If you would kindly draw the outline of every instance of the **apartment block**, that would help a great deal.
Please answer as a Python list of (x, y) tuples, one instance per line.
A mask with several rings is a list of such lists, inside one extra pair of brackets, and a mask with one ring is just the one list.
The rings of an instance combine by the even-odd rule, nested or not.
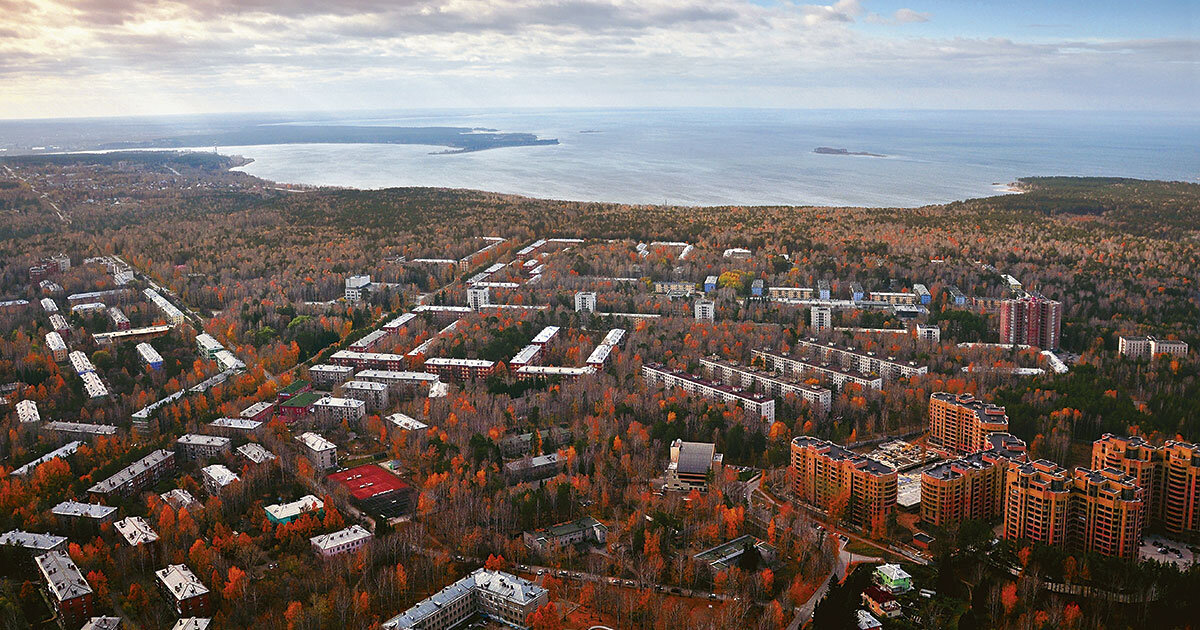
[(379, 370), (363, 370), (353, 377), (357, 380), (381, 383), (388, 387), (389, 395), (404, 394), (414, 392), (419, 389), (431, 387), (440, 382), (438, 375), (426, 372)]
[(143, 342), (136, 345), (136, 349), (143, 363), (148, 367), (154, 370), (161, 370), (163, 362), (162, 356), (149, 343)]
[(113, 497), (122, 497), (129, 496), (142, 489), (151, 486), (168, 473), (175, 469), (175, 453), (167, 450), (157, 450), (106, 479), (93, 485), (88, 491), (93, 497), (103, 500)]
[(62, 623), (67, 627), (76, 627), (86, 622), (95, 610), (93, 590), (81, 571), (64, 551), (52, 551), (35, 558), (35, 562), (49, 593), (51, 602)]
[(1024, 442), (1007, 433), (996, 433), (989, 436), (991, 448), (973, 453), (962, 458), (941, 463), (923, 472), (921, 482), (920, 508), (922, 521), (941, 527), (950, 527), (966, 520), (988, 520), (1000, 517), (1004, 514), (1006, 472), (1010, 463), (1026, 461), (1027, 450)]
[(495, 362), (487, 360), (475, 359), (464, 359), (437, 357), (427, 359), (424, 363), (424, 370), (429, 373), (436, 374), (444, 380), (459, 381), (485, 378), (495, 372)]
[(354, 375), (354, 367), (345, 365), (318, 364), (311, 366), (308, 370), (308, 377), (311, 381), (314, 387), (327, 390), (332, 388), (351, 379)]
[(754, 349), (751, 354), (754, 359), (761, 359), (768, 370), (799, 377), (807, 375), (816, 377), (836, 390), (840, 391), (848, 385), (856, 385), (864, 389), (882, 390), (883, 378), (878, 375), (845, 369), (838, 365), (813, 357), (789, 357), (766, 350)]
[(337, 458), (336, 445), (316, 433), (308, 432), (295, 438), (304, 446), (303, 453), (318, 471), (326, 470), (337, 466)]
[(69, 351), (64, 339), (60, 333), (52, 331), (45, 335), (45, 341), (47, 348), (50, 352), (54, 361), (60, 363), (67, 360)]
[(715, 302), (707, 299), (700, 299), (695, 302), (694, 307), (694, 316), (696, 321), (714, 321), (715, 317)]
[(353, 367), (357, 369), (402, 370), (406, 364), (406, 356), (401, 354), (366, 352), (359, 352), (348, 350), (340, 350), (331, 355), (329, 360), (332, 364)]
[(1125, 437), (1106, 434), (1093, 443), (1091, 462), (1092, 469), (1115, 468), (1132, 477), (1143, 492), (1146, 506), (1145, 521), (1148, 526), (1160, 528), (1173, 535), (1190, 535), (1200, 530), (1200, 446), (1183, 441), (1169, 441), (1161, 446), (1155, 446), (1138, 436)]
[(650, 363), (642, 365), (642, 377), (649, 386), (660, 386), (666, 388), (680, 388), (690, 394), (739, 405), (749, 414), (760, 417), (765, 422), (773, 422), (775, 418), (775, 402), (773, 398), (761, 393), (749, 392), (718, 381), (710, 381), (682, 371), (669, 369), (662, 365)]
[(929, 369), (925, 366), (919, 366), (914, 362), (899, 361), (894, 357), (882, 357), (871, 351), (864, 351), (850, 346), (840, 346), (833, 342), (821, 343), (814, 338), (798, 340), (796, 346), (799, 349), (841, 366), (846, 369), (868, 374), (879, 374), (886, 383), (902, 378), (910, 378), (926, 374)]
[(345, 278), (344, 297), (346, 301), (360, 301), (370, 289), (372, 283), (370, 275), (356, 275)]
[(223, 464), (214, 464), (201, 469), (203, 484), (207, 492), (212, 496), (218, 496), (224, 488), (235, 482), (240, 481), (240, 478), (231, 470)]
[(383, 630), (442, 630), (458, 627), (474, 616), (484, 616), (508, 626), (524, 630), (528, 628), (526, 621), (530, 614), (549, 601), (549, 591), (529, 581), (507, 573), (479, 568), (469, 575), (435, 593), (407, 610), (383, 623)]
[(169, 602), (173, 604), (177, 613), (182, 617), (202, 616), (209, 613), (209, 590), (185, 564), (169, 565), (155, 573), (161, 590)]
[(17, 529), (0, 535), (0, 547), (14, 547), (24, 549), (35, 557), (50, 551), (67, 551), (68, 537), (53, 535), (49, 533), (38, 533), (28, 532)]
[[(367, 402), (349, 397), (337, 397), (325, 396), (314, 402), (312, 406), (312, 414), (316, 424), (321, 427), (331, 427), (345, 422), (354, 427), (366, 417)], [(386, 398), (386, 388), (380, 384), (371, 383), (377, 386)]]
[(810, 309), (810, 328), (816, 331), (829, 330), (832, 328), (832, 309), (828, 307), (817, 307), (815, 306)]
[(32, 400), (27, 399), (19, 401), (15, 406), (19, 422), (23, 424), (41, 422), (41, 417), (36, 402)]
[(880, 462), (855, 453), (833, 443), (810, 436), (800, 436), (792, 440), (790, 473), (795, 495), (798, 499), (836, 517), (844, 518), (858, 527), (867, 528), (875, 526), (895, 510), (897, 498), (897, 474), (895, 469)]
[(356, 524), (336, 532), (320, 535), (310, 538), (310, 542), (315, 553), (323, 557), (330, 557), (346, 553), (352, 553), (366, 546), (373, 537), (372, 533)]
[(1000, 338), (1002, 343), (1029, 345), (1049, 350), (1058, 349), (1060, 340), (1062, 312), (1062, 303), (1034, 294), (1029, 294), (1019, 298), (1000, 301)]
[(388, 388), (385, 384), (366, 380), (349, 380), (340, 386), (342, 397), (357, 400), (365, 403), (367, 410), (374, 411), (380, 411), (387, 408), (389, 400), (388, 393)]
[(159, 540), (159, 536), (142, 517), (133, 516), (114, 522), (114, 528), (119, 533), (129, 546), (134, 547), (151, 544)]
[(185, 434), (176, 440), (176, 451), (183, 459), (192, 460), (203, 460), (228, 455), (231, 451), (231, 441), (228, 437), (194, 434)]
[(1055, 546), (1064, 546), (1068, 540), (1068, 509), (1071, 491), (1068, 472), (1056, 463), (1045, 460), (1035, 460), (1011, 466), (1006, 473), (1006, 499), (1004, 519), (1004, 537), (1010, 540), (1025, 539), (1035, 542)]
[(1133, 560), (1137, 559), (1144, 522), (1145, 510), (1143, 492), (1132, 477), (1114, 469), (1092, 470), (1076, 467), (1072, 480), (1072, 501), (1070, 511), (1072, 534), (1075, 546), (1085, 551)]
[(597, 303), (597, 294), (594, 292), (577, 292), (574, 297), (575, 312), (595, 312)]
[(295, 501), (290, 503), (265, 506), (264, 510), (269, 521), (276, 524), (283, 524), (290, 523), (304, 514), (311, 513), (319, 517), (323, 514), (324, 502), (313, 495), (306, 495)]
[(828, 413), (831, 409), (832, 394), (829, 389), (809, 384), (794, 378), (787, 377), (780, 373), (770, 372), (754, 366), (743, 366), (733, 361), (725, 360), (715, 357), (701, 358), (700, 363), (710, 377), (744, 389), (760, 391), (777, 398), (793, 396), (808, 403), (811, 409), (819, 413)]
[(469, 287), (467, 291), (468, 306), (472, 309), (479, 310), (490, 305), (490, 289), (487, 287)]
[(943, 392), (934, 392), (930, 398), (930, 422), (929, 441), (932, 446), (954, 453), (971, 453), (991, 448), (989, 436), (994, 433), (1008, 433), (1008, 419), (1004, 408), (986, 403), (969, 394), (954, 394)]
[(1157, 356), (1164, 354), (1175, 356), (1187, 356), (1189, 348), (1187, 343), (1179, 340), (1161, 340), (1151, 336), (1121, 336), (1118, 340), (1118, 350), (1121, 355), (1132, 358), (1143, 358)]

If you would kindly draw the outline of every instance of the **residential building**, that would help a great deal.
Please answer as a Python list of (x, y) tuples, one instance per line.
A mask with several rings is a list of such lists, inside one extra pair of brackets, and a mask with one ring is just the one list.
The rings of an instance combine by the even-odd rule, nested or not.
[(604, 524), (589, 516), (572, 521), (533, 531), (525, 531), (522, 538), (525, 544), (530, 550), (539, 553), (548, 553), (554, 550), (580, 544), (585, 542), (601, 546), (606, 545), (608, 529)]
[(744, 554), (753, 550), (764, 564), (774, 564), (777, 558), (777, 551), (774, 546), (752, 535), (744, 535), (698, 553), (694, 557), (696, 562), (709, 566), (714, 574), (736, 566)]
[(882, 628), (882, 623), (868, 611), (863, 609), (860, 609), (855, 612), (855, 621), (856, 625), (859, 630), (874, 630)]
[(831, 284), (829, 280), (825, 279), (818, 280), (817, 295), (818, 299), (825, 300), (831, 299)]
[(715, 444), (698, 442), (685, 442), (680, 439), (675, 439), (670, 446), (670, 459), (665, 475), (663, 490), (684, 491), (697, 490), (703, 492), (707, 490), (710, 478), (716, 478), (723, 470), (723, 454), (715, 452)]
[(1076, 467), (1072, 481), (1072, 496), (1069, 516), (1075, 546), (1084, 551), (1137, 561), (1144, 522), (1145, 507), (1142, 488), (1137, 485), (1134, 478), (1116, 469), (1093, 470)]
[(897, 498), (897, 474), (895, 469), (880, 462), (858, 454), (830, 442), (809, 436), (800, 436), (792, 440), (790, 473), (796, 498), (830, 514), (835, 520), (843, 518), (862, 529), (879, 527), (895, 509)]
[(576, 312), (595, 312), (597, 305), (597, 296), (596, 292), (577, 292), (574, 297), (575, 309)]
[(308, 376), (311, 380), (314, 387), (328, 390), (350, 379), (354, 376), (354, 368), (346, 365), (318, 364), (308, 368)]
[(81, 351), (74, 351), (69, 353), (68, 358), (75, 372), (79, 375), (90, 372), (95, 372), (95, 368), (85, 353)]
[(201, 469), (203, 484), (206, 490), (211, 496), (218, 496), (224, 488), (229, 485), (241, 480), (236, 474), (223, 464), (212, 464)]
[(642, 376), (648, 386), (660, 386), (666, 388), (679, 388), (693, 395), (697, 395), (727, 403), (733, 403), (742, 407), (748, 414), (759, 417), (766, 423), (774, 422), (775, 416), (775, 402), (773, 398), (762, 393), (746, 391), (717, 381), (710, 381), (682, 371), (670, 369), (660, 364), (649, 363), (642, 366)]
[(353, 377), (357, 380), (383, 383), (388, 387), (389, 395), (403, 394), (407, 395), (425, 387), (431, 387), (440, 382), (438, 375), (427, 372), (398, 371), (384, 370), (363, 370)]
[(21, 424), (36, 423), (41, 421), (40, 414), (36, 402), (29, 399), (18, 401), (15, 407), (18, 419)]
[(748, 390), (757, 390), (777, 398), (795, 397), (808, 403), (811, 409), (822, 414), (830, 412), (832, 396), (829, 389), (812, 385), (779, 373), (766, 371), (754, 366), (743, 366), (734, 361), (724, 360), (714, 356), (700, 359), (701, 365), (710, 377), (728, 384)]
[(276, 395), (276, 402), (281, 403), (286, 401), (293, 397), (312, 390), (312, 383), (308, 381), (298, 380), (279, 390)]
[(58, 313), (54, 313), (49, 316), (49, 323), (52, 330), (60, 335), (65, 339), (70, 337), (70, 328), (64, 316)]
[[(360, 399), (326, 396), (316, 401), (312, 406), (312, 413), (317, 425), (325, 428), (337, 426), (344, 422), (353, 427), (362, 421), (366, 415), (367, 403)], [(386, 388), (381, 384), (369, 383), (379, 387), (379, 391), (386, 397)], [(356, 390), (360, 395), (363, 390)]]
[(393, 413), (383, 419), (402, 431), (415, 431), (424, 430), (428, 428), (427, 424), (419, 421), (403, 413)]
[(171, 630), (209, 630), (211, 625), (211, 619), (195, 617), (179, 618)]
[(768, 288), (768, 297), (772, 299), (797, 300), (805, 300), (814, 298), (814, 289), (810, 287), (773, 287)]
[(919, 366), (912, 362), (899, 361), (894, 357), (881, 357), (870, 351), (863, 351), (854, 347), (840, 346), (833, 342), (821, 343), (814, 338), (797, 340), (796, 345), (799, 349), (810, 352), (824, 360), (832, 362), (846, 369), (868, 374), (879, 374), (887, 383), (901, 378), (910, 378), (926, 374), (929, 369), (925, 366)]
[(143, 362), (149, 367), (154, 370), (161, 370), (163, 361), (162, 357), (149, 343), (143, 342), (136, 345), (136, 349)]
[(1061, 330), (1062, 302), (1050, 300), (1036, 294), (1029, 294), (1019, 298), (1004, 300), (1000, 304), (1000, 343), (1036, 346), (1048, 350), (1056, 350), (1059, 346)]
[(1006, 474), (1006, 501), (1004, 519), (1004, 538), (1011, 540), (1026, 539), (1033, 542), (1056, 546), (1065, 546), (1068, 540), (1068, 510), (1071, 491), (1068, 472), (1057, 464), (1043, 459), (1010, 466)]
[(424, 365), (425, 371), (436, 375), (447, 380), (466, 380), (484, 378), (491, 375), (495, 369), (495, 362), (486, 360), (433, 357), (425, 360)]
[(531, 339), (530, 344), (535, 346), (544, 347), (557, 336), (561, 327), (555, 326), (545, 326), (540, 332)]
[(48, 314), (53, 314), (59, 312), (59, 308), (56, 303), (52, 298), (47, 297), (41, 299), (40, 303), (44, 310)]
[(672, 295), (675, 294), (685, 297), (689, 296), (697, 290), (694, 282), (686, 281), (658, 281), (654, 283), (654, 289), (655, 293)]
[(37, 556), (34, 560), (50, 595), (50, 600), (64, 627), (74, 627), (84, 623), (90, 618), (95, 608), (93, 590), (81, 571), (64, 551), (51, 551), (45, 554)]
[(538, 482), (556, 476), (561, 469), (562, 459), (557, 453), (550, 453), (506, 463), (503, 470), (505, 477), (510, 484), (517, 484), (527, 482)]
[(373, 537), (369, 531), (356, 524), (332, 533), (315, 536), (309, 539), (315, 553), (323, 557), (330, 557), (346, 553), (352, 553), (366, 546)]
[(897, 564), (883, 564), (876, 568), (872, 577), (879, 587), (894, 595), (904, 593), (912, 590), (912, 576), (905, 571)]
[(715, 302), (707, 299), (698, 299), (694, 305), (694, 316), (697, 321), (714, 321), (715, 317)]
[(130, 327), (130, 321), (120, 308), (114, 306), (108, 310), (108, 315), (113, 325), (114, 329), (119, 330), (128, 330)]
[[(350, 344), (349, 349), (354, 351), (365, 352), (371, 351), (375, 348), (381, 346), (386, 341), (392, 338), (397, 329), (393, 328), (381, 328), (368, 333)], [(400, 317), (416, 318), (414, 313), (408, 313)]]
[(479, 310), (490, 305), (490, 289), (487, 287), (468, 287), (467, 292), (468, 306), (472, 309)]
[(358, 301), (363, 299), (365, 295), (370, 289), (372, 283), (370, 275), (357, 275), (346, 278), (345, 283), (344, 298), (348, 301)]
[(262, 426), (262, 422), (243, 418), (221, 417), (206, 425), (207, 430), (211, 433), (227, 436), (236, 435), (251, 435), (257, 433)]
[(178, 511), (186, 508), (190, 510), (197, 510), (203, 507), (194, 497), (191, 493), (186, 490), (177, 488), (169, 491), (160, 495), (161, 499), (175, 510)]
[(79, 441), (72, 441), (11, 471), (10, 475), (20, 477), (24, 476), (32, 472), (41, 464), (56, 458), (66, 458), (76, 452), (83, 442)]
[(65, 522), (89, 522), (96, 525), (111, 523), (118, 508), (99, 504), (84, 503), (68, 500), (58, 504), (51, 509), (52, 514)]
[(217, 353), (221, 350), (225, 349), (223, 345), (214, 337), (207, 333), (200, 333), (195, 339), (198, 351), (201, 356), (209, 360), (215, 360)]
[(120, 343), (150, 339), (164, 335), (171, 330), (171, 327), (166, 325), (159, 325), (134, 329), (105, 332), (97, 332), (92, 334), (92, 339), (100, 346), (108, 346), (115, 342)]
[(257, 443), (251, 442), (237, 448), (238, 453), (255, 464), (263, 464), (276, 459), (275, 455)]
[(93, 497), (103, 500), (113, 496), (118, 498), (128, 496), (144, 488), (151, 486), (168, 473), (175, 469), (175, 453), (167, 450), (157, 450), (106, 479), (93, 485), (88, 491)]
[(360, 509), (376, 518), (380, 517), (388, 519), (404, 515), (411, 511), (416, 493), (413, 487), (382, 466), (372, 464), (368, 464), (330, 474), (326, 477), (327, 481), (343, 486), (349, 493), (353, 501)]
[(316, 392), (307, 391), (286, 399), (277, 405), (278, 415), (282, 417), (285, 422), (293, 422), (307, 417), (313, 410), (316, 403), (324, 397)]
[(256, 422), (263, 423), (268, 422), (273, 415), (275, 406), (274, 402), (268, 401), (261, 401), (255, 403), (244, 409), (239, 414), (239, 418)]
[(919, 302), (919, 298), (915, 293), (903, 292), (893, 292), (871, 291), (868, 296), (870, 301), (896, 305), (913, 305)]
[(101, 436), (108, 437), (115, 436), (117, 432), (117, 426), (58, 421), (51, 421), (42, 425), (42, 432), (50, 433), (65, 437), (85, 439)]
[(927, 341), (933, 343), (940, 343), (941, 328), (936, 325), (916, 324), (914, 332), (916, 338), (922, 341)]
[(1120, 336), (1118, 340), (1118, 350), (1121, 355), (1132, 358), (1139, 358), (1154, 357), (1163, 354), (1175, 356), (1186, 356), (1188, 352), (1188, 343), (1177, 340), (1161, 340), (1151, 336)]
[(865, 294), (862, 284), (856, 281), (852, 281), (849, 285), (849, 289), (851, 301), (856, 302), (863, 301)]
[(928, 288), (923, 284), (913, 284), (913, 292), (918, 298), (918, 302), (923, 305), (928, 305), (931, 301), (931, 294)]
[(173, 603), (177, 613), (182, 617), (188, 617), (206, 615), (209, 611), (209, 590), (185, 564), (169, 565), (155, 572), (161, 590), (169, 602)]
[(238, 370), (237, 371), (243, 370), (247, 367), (244, 362), (236, 357), (233, 353), (226, 349), (221, 349), (216, 353), (215, 360), (222, 371)]
[(132, 516), (115, 522), (114, 527), (117, 531), (131, 547), (136, 547), (140, 545), (148, 545), (159, 540), (159, 536), (142, 517), (136, 516)]
[(101, 398), (108, 395), (108, 390), (98, 375), (94, 372), (88, 372), (80, 373), (80, 378), (84, 386), (84, 392), (89, 399)]
[(265, 506), (264, 509), (270, 522), (277, 524), (288, 524), (306, 513), (312, 513), (319, 517), (323, 514), (324, 502), (313, 495), (306, 495), (295, 501), (290, 503)]
[(100, 616), (92, 617), (80, 630), (119, 630), (122, 625), (122, 619), (119, 617)]
[(972, 453), (990, 448), (989, 434), (997, 433), (1007, 433), (1009, 422), (1004, 408), (986, 403), (969, 394), (955, 394), (944, 392), (931, 393), (929, 410), (930, 418), (929, 441), (931, 445), (953, 453)]
[[(375, 411), (380, 411), (388, 407), (388, 388), (385, 384), (366, 380), (351, 380), (344, 382), (341, 386), (341, 395), (348, 398), (364, 402), (368, 410)], [(318, 410), (322, 403), (318, 403)]]
[(1172, 535), (1192, 535), (1200, 530), (1200, 446), (1182, 441), (1168, 441), (1161, 446), (1155, 446), (1138, 436), (1123, 437), (1106, 434), (1093, 443), (1091, 469), (1114, 468), (1132, 477), (1142, 490), (1146, 508), (1145, 521), (1147, 525), (1159, 528)]
[(383, 624), (383, 630), (440, 630), (454, 628), (475, 616), (484, 616), (520, 630), (527, 630), (527, 617), (549, 601), (549, 591), (527, 580), (504, 572), (479, 568), (469, 575), (435, 593)]
[(840, 391), (848, 385), (856, 385), (864, 389), (882, 389), (883, 379), (878, 375), (849, 370), (828, 362), (823, 362), (819, 359), (806, 357), (788, 357), (765, 350), (754, 349), (751, 354), (754, 359), (761, 359), (768, 370), (801, 377), (807, 375), (818, 377), (834, 389)]
[(194, 434), (185, 434), (176, 440), (176, 451), (183, 459), (192, 460), (204, 460), (227, 455), (231, 452), (231, 441), (228, 437)]
[(703, 284), (703, 288), (704, 292), (711, 292), (716, 290), (718, 281), (718, 275), (708, 275)]
[(52, 551), (67, 551), (68, 537), (53, 535), (47, 532), (42, 534), (24, 531), (17, 529), (0, 535), (0, 547), (15, 547), (23, 549), (35, 556)]
[(891, 592), (877, 585), (871, 585), (861, 593), (862, 604), (875, 616), (887, 618), (897, 618), (903, 615), (899, 601)]
[(569, 445), (573, 438), (572, 432), (565, 428), (556, 426), (534, 432), (528, 432), (506, 436), (497, 442), (502, 456), (506, 458), (519, 458), (534, 453), (535, 449), (539, 453), (551, 452)]
[(60, 333), (51, 331), (45, 335), (45, 341), (47, 348), (50, 352), (54, 361), (60, 363), (67, 360), (69, 351), (64, 339)]
[(828, 330), (832, 328), (832, 309), (827, 307), (817, 307), (815, 306), (810, 309), (810, 328), (817, 331)]
[(596, 366), (590, 365), (579, 367), (556, 366), (525, 365), (517, 368), (514, 373), (518, 380), (543, 379), (557, 378), (563, 380), (572, 380), (584, 376), (593, 374), (598, 370)]
[(312, 432), (307, 432), (296, 438), (304, 447), (303, 453), (306, 457), (318, 471), (323, 471), (337, 466), (337, 458), (336, 445), (317, 434)]
[(542, 349), (542, 346), (531, 344), (526, 346), (510, 359), (509, 364), (510, 369), (517, 369), (522, 366), (531, 365), (535, 363)]
[(1007, 468), (1011, 462), (1024, 462), (1028, 456), (1025, 442), (1005, 433), (994, 433), (989, 436), (991, 448), (973, 453), (959, 459), (943, 462), (922, 472), (920, 498), (921, 521), (940, 527), (950, 527), (966, 520), (989, 520), (1003, 516), (1005, 505), (1005, 488)]

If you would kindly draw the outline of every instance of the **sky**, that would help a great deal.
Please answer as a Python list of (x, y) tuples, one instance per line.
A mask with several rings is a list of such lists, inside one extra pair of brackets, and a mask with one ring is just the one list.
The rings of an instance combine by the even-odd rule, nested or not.
[(0, 119), (238, 112), (327, 111), (366, 109), (534, 107), (717, 107), (1193, 111), (1200, 100), (1200, 3), (1193, 0), (836, 0), (831, 4), (770, 0), (0, 0)]

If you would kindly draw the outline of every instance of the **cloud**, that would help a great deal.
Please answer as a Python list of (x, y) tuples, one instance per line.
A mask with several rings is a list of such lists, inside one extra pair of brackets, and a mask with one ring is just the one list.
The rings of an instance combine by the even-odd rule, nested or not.
[(918, 12), (908, 8), (901, 8), (894, 12), (889, 18), (875, 13), (868, 14), (866, 21), (877, 24), (892, 24), (890, 25), (929, 22), (931, 15), (928, 13)]

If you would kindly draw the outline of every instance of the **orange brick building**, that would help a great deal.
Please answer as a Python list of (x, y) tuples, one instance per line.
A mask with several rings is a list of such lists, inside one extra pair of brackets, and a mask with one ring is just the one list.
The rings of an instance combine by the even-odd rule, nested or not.
[(990, 520), (1001, 516), (1004, 510), (1006, 472), (1010, 462), (1023, 462), (1027, 459), (1026, 444), (1008, 433), (995, 433), (989, 437), (991, 448), (954, 460), (942, 463), (923, 472), (921, 482), (921, 517), (924, 522), (943, 527), (951, 526), (972, 519)]
[(954, 394), (943, 392), (934, 392), (930, 398), (930, 426), (929, 441), (932, 446), (956, 453), (973, 453), (991, 448), (987, 437), (994, 433), (1006, 433), (1008, 429), (1008, 420), (1004, 408), (985, 403), (969, 394)]
[(793, 439), (791, 446), (791, 462), (790, 471), (795, 497), (826, 512), (835, 513), (856, 525), (865, 528), (874, 526), (895, 510), (897, 494), (897, 475), (895, 469), (880, 462), (857, 454), (833, 443), (810, 436), (802, 436)]
[(1169, 441), (1159, 448), (1137, 436), (1124, 437), (1106, 434), (1093, 443), (1091, 467), (1095, 469), (1111, 467), (1130, 475), (1142, 489), (1146, 506), (1143, 520), (1149, 526), (1159, 527), (1173, 535), (1195, 534), (1200, 528), (1200, 507), (1197, 503), (1200, 492), (1200, 446), (1183, 441)]

